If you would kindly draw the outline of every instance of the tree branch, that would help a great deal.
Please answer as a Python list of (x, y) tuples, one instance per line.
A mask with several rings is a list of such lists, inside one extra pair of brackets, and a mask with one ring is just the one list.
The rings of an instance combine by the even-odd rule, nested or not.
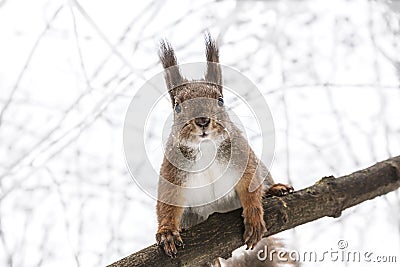
[[(398, 189), (400, 185), (400, 155), (374, 165), (366, 169), (338, 178), (331, 176), (322, 178), (312, 186), (284, 197), (272, 197), (264, 200), (265, 219), (268, 231), (267, 236), (271, 235), (326, 216), (338, 218), (342, 211), (365, 201)], [(181, 233), (185, 245), (184, 249), (180, 249), (176, 259), (168, 258), (157, 245), (153, 245), (133, 254), (108, 266), (110, 267), (147, 266), (172, 266), (197, 265), (212, 262), (218, 257), (228, 258), (234, 249), (243, 245), (242, 235), (244, 230), (243, 221), (241, 217), (241, 209), (224, 214), (212, 214), (208, 220)]]

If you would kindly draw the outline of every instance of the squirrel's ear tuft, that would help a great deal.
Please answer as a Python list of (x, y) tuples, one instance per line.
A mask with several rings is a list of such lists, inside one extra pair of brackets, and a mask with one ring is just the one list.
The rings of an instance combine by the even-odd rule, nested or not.
[(222, 77), (221, 68), (219, 64), (219, 52), (218, 47), (215, 40), (213, 39), (212, 38), (210, 33), (206, 31), (205, 36), (206, 53), (207, 63), (207, 68), (205, 76), (206, 81), (208, 81), (217, 85), (219, 89), (221, 94), (222, 94)]
[(174, 99), (176, 95), (176, 87), (182, 84), (185, 80), (181, 74), (178, 65), (177, 59), (174, 51), (172, 47), (168, 41), (162, 40), (160, 43), (159, 57), (162, 64), (165, 70), (165, 78), (166, 84), (173, 104), (174, 106)]
[(173, 66), (177, 65), (177, 61), (174, 50), (173, 49), (170, 43), (166, 40), (161, 40), (160, 43), (160, 47), (159, 56), (162, 64), (165, 69), (170, 67)]

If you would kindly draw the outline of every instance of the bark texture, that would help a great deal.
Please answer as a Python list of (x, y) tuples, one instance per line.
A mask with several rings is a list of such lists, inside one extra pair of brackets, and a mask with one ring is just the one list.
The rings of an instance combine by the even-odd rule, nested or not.
[[(342, 211), (363, 202), (395, 190), (400, 187), (400, 155), (376, 164), (368, 168), (337, 178), (331, 176), (322, 178), (312, 186), (283, 197), (273, 197), (264, 199), (265, 219), (268, 231), (265, 237), (326, 216), (338, 218)], [(243, 210), (239, 209), (228, 213), (211, 215), (208, 220), (181, 233), (182, 238), (185, 243), (185, 247), (178, 250), (177, 258), (169, 259), (157, 245), (153, 245), (124, 258), (110, 265), (108, 267), (148, 266), (200, 266), (212, 262), (218, 257), (228, 258), (232, 251), (244, 244), (242, 237), (244, 229), (243, 220), (241, 216)]]

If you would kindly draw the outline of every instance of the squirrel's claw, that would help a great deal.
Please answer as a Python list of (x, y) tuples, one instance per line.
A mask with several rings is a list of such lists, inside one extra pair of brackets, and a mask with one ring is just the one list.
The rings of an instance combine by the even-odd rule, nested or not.
[(177, 249), (175, 245), (175, 244), (180, 247), (183, 247), (184, 245), (179, 233), (177, 230), (159, 230), (157, 234), (156, 235), (156, 239), (159, 246), (164, 250), (165, 254), (172, 258), (175, 258), (177, 253)]
[(253, 249), (262, 238), (263, 234), (266, 232), (266, 228), (265, 223), (263, 219), (263, 217), (256, 213), (247, 213), (244, 220), (245, 229), (243, 237), (246, 245), (246, 250), (251, 249)]
[(282, 184), (278, 183), (271, 186), (271, 187), (266, 190), (265, 194), (267, 197), (270, 196), (282, 196), (293, 193), (294, 192), (294, 188), (291, 185), (287, 184)]

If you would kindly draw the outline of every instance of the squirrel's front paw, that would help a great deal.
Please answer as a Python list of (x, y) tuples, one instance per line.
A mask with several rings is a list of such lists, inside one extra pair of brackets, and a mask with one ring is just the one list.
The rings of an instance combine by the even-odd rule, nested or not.
[(178, 246), (182, 246), (183, 247), (184, 245), (178, 230), (176, 229), (172, 229), (168, 227), (161, 227), (158, 231), (156, 235), (157, 244), (161, 247), (162, 247), (165, 253), (172, 258), (176, 257), (177, 252), (176, 245)]
[(246, 247), (247, 245), (246, 250), (250, 248), (253, 249), (256, 245), (261, 239), (266, 229), (265, 223), (262, 217), (254, 217), (246, 218), (245, 216), (244, 223), (245, 227), (245, 231), (243, 237), (245, 241)]
[(268, 196), (282, 196), (293, 193), (294, 192), (294, 188), (291, 185), (278, 183), (271, 186), (271, 187), (266, 190), (265, 195)]

